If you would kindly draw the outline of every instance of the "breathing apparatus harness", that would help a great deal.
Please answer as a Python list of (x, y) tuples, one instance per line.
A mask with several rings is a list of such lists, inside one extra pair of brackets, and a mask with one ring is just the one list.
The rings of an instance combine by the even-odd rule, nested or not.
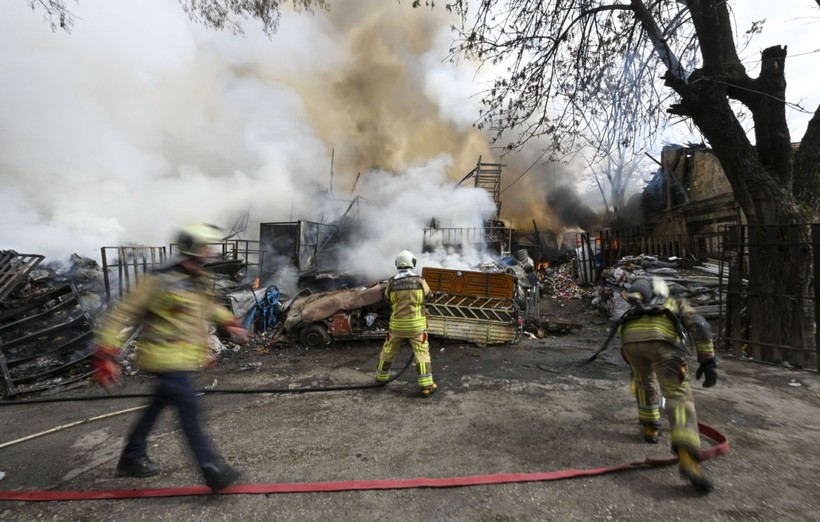
[(605, 351), (616, 334), (626, 323), (644, 316), (665, 316), (672, 324), (680, 340), (676, 345), (684, 355), (689, 353), (688, 346), (690, 345), (689, 338), (685, 328), (677, 314), (667, 305), (668, 299), (668, 288), (662, 280), (656, 278), (652, 284), (653, 293), (646, 303), (642, 300), (649, 296), (636, 294), (626, 294), (628, 300), (632, 305), (618, 320), (613, 326), (607, 338), (601, 347), (583, 363), (589, 363), (595, 360), (599, 355)]

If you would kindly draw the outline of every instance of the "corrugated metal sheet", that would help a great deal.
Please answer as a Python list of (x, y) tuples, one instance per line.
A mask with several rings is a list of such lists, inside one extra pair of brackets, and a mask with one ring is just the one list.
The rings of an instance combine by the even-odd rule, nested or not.
[(513, 300), (441, 294), (435, 293), (429, 297), (426, 303), (428, 314), (428, 330), (430, 334), (452, 339), (463, 340), (483, 345), (507, 343), (518, 339), (518, 308)]
[(514, 276), (504, 273), (493, 273), (425, 267), (422, 271), (422, 276), (427, 282), (433, 292), (440, 292), (452, 295), (480, 297), (500, 299), (511, 299), (515, 296), (516, 282)]
[(485, 320), (429, 315), (428, 320), (428, 333), (451, 339), (462, 340), (481, 345), (503, 344), (516, 341), (518, 337), (518, 331), (517, 324), (503, 323)]

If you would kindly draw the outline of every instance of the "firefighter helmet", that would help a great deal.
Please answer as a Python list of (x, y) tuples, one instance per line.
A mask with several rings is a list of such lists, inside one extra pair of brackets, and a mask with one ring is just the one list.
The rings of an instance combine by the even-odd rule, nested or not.
[(662, 279), (655, 277), (651, 280), (640, 278), (634, 281), (630, 286), (628, 292), (624, 292), (623, 296), (630, 304), (647, 305), (663, 305), (669, 297), (670, 292), (667, 283)]
[(629, 286), (628, 291), (623, 292), (623, 298), (631, 304), (638, 304), (647, 303), (652, 299), (653, 293), (651, 283), (646, 279), (637, 279)]
[(666, 281), (657, 276), (653, 277), (652, 284), (653, 295), (656, 300), (661, 302), (665, 302), (669, 298), (670, 294), (670, 290), (668, 285)]
[(185, 226), (178, 233), (176, 242), (180, 253), (189, 256), (196, 256), (200, 255), (202, 248), (212, 243), (220, 242), (223, 238), (222, 231), (214, 225), (202, 223), (198, 223)]
[(417, 261), (415, 257), (411, 252), (407, 250), (402, 250), (397, 256), (395, 260), (395, 265), (397, 269), (408, 268), (415, 268)]

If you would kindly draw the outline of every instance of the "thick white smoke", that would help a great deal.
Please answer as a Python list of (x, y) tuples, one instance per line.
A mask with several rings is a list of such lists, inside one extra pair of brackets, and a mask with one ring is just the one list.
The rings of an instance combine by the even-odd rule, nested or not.
[(456, 255), (443, 249), (425, 255), (422, 251), (424, 227), (429, 227), (434, 218), (448, 228), (481, 229), (484, 220), (492, 216), (496, 206), (487, 191), (458, 187), (445, 176), (451, 159), (446, 156), (441, 156), (397, 175), (373, 171), (364, 179), (359, 193), (368, 201), (361, 209), (361, 238), (345, 252), (342, 265), (380, 279), (395, 272), (393, 261), (396, 253), (409, 248), (417, 256), (419, 269), (428, 266), (468, 269), (491, 259), (487, 253), (474, 245), (469, 245)]
[[(0, 248), (64, 259), (74, 252), (97, 259), (100, 247), (127, 244), (167, 245), (176, 225), (203, 220), (228, 227), (250, 208), (249, 240), (260, 222), (315, 218), (316, 192), (329, 189), (332, 154), (333, 193), (346, 198), (358, 174), (363, 177), (355, 192), (378, 201), (380, 215), (374, 217), (369, 256), (354, 255), (360, 262), (390, 268), (395, 248), (412, 248), (435, 210), (446, 227), (476, 222), (488, 214), (484, 195), (451, 186), (473, 168), (479, 158), (494, 162), (486, 135), (471, 126), (479, 114), (477, 93), (482, 87), (465, 61), (456, 66), (445, 60), (451, 43), (450, 18), (445, 9), (413, 9), (406, 3), (364, 0), (339, 4), (328, 13), (285, 15), (278, 32), (270, 40), (249, 20), (244, 38), (218, 32), (191, 23), (175, 1), (145, 0), (136, 3), (82, 0), (72, 7), (77, 17), (72, 34), (54, 32), (24, 0), (0, 2)], [(517, 229), (560, 229), (562, 225), (546, 205), (547, 197), (558, 185), (577, 183), (578, 169), (536, 162), (540, 153), (532, 150), (503, 158), (505, 189), (533, 165), (529, 172), (502, 194), (501, 216), (514, 219)], [(817, 83), (801, 80), (817, 70), (798, 66), (814, 47), (800, 46), (795, 36), (767, 43), (788, 43), (795, 54), (789, 84), (790, 99), (814, 107), (805, 91)], [(400, 206), (407, 218), (391, 230), (386, 225), (391, 215), (390, 186), (407, 183)], [(473, 262), (481, 255), (468, 258), (428, 260), (432, 263)]]
[(460, 223), (478, 224), (492, 206), (484, 192), (473, 189), (452, 190), (453, 182), (468, 172), (482, 154), (489, 157), (486, 137), (471, 126), (476, 100), (470, 97), (469, 74), (440, 59), (446, 55), (449, 32), (444, 9), (432, 11), (373, 0), (313, 16), (287, 13), (278, 33), (269, 40), (249, 21), (245, 38), (193, 25), (175, 2), (147, 0), (132, 5), (101, 0), (83, 0), (73, 9), (78, 18), (71, 34), (53, 31), (23, 1), (4, 2), (0, 10), (0, 69), (3, 79), (0, 100), (0, 184), (0, 248), (64, 259), (74, 252), (97, 259), (100, 247), (130, 244), (164, 245), (171, 241), (174, 228), (187, 222), (206, 221), (228, 227), (250, 208), (249, 236), (254, 236), (258, 222), (311, 219), (317, 191), (328, 190), (333, 152), (334, 192), (343, 198), (358, 173), (364, 177), (356, 192), (377, 202), (367, 219), (373, 226), (366, 262), (379, 272), (390, 268), (397, 248), (420, 248), (421, 227), (434, 215)]

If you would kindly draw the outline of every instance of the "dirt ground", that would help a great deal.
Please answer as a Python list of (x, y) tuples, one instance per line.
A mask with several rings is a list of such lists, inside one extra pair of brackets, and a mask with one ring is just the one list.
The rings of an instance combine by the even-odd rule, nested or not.
[[(351, 480), (456, 477), (487, 474), (589, 469), (669, 456), (667, 432), (656, 446), (642, 442), (634, 402), (628, 390), (628, 371), (615, 346), (591, 365), (579, 365), (605, 340), (609, 320), (582, 300), (546, 300), (541, 308), (546, 315), (583, 322), (583, 330), (536, 339), (523, 338), (518, 344), (486, 347), (432, 339), (433, 370), (441, 391), (429, 399), (417, 398), (413, 367), (385, 388), (314, 393), (210, 394), (203, 397), (204, 416), (216, 445), (228, 461), (243, 471), (242, 484), (299, 483)], [(709, 495), (699, 494), (678, 476), (675, 466), (655, 467), (566, 480), (463, 487), (251, 495), (247, 494), (113, 500), (46, 502), (0, 501), (0, 520), (357, 520), (560, 521), (649, 520), (817, 520), (820, 499), (820, 379), (816, 373), (740, 361), (721, 354), (718, 385), (707, 390), (695, 384), (699, 420), (728, 436), (731, 453), (704, 463), (717, 488)], [(0, 449), (0, 490), (86, 490), (173, 487), (201, 484), (173, 415), (165, 413), (151, 438), (150, 456), (165, 468), (159, 476), (148, 479), (116, 478), (113, 472), (125, 433), (138, 412), (132, 411), (72, 426)], [(323, 350), (305, 351), (291, 344), (264, 352), (243, 350), (202, 376), (202, 385), (216, 384), (217, 389), (324, 387), (371, 383), (380, 342), (338, 344)], [(137, 407), (145, 400), (131, 398), (0, 407), (1, 444), (80, 421)], [(137, 375), (126, 380), (122, 393), (148, 392), (151, 381)], [(55, 396), (100, 395), (91, 384)], [(399, 355), (399, 368), (410, 355), (406, 346)]]

